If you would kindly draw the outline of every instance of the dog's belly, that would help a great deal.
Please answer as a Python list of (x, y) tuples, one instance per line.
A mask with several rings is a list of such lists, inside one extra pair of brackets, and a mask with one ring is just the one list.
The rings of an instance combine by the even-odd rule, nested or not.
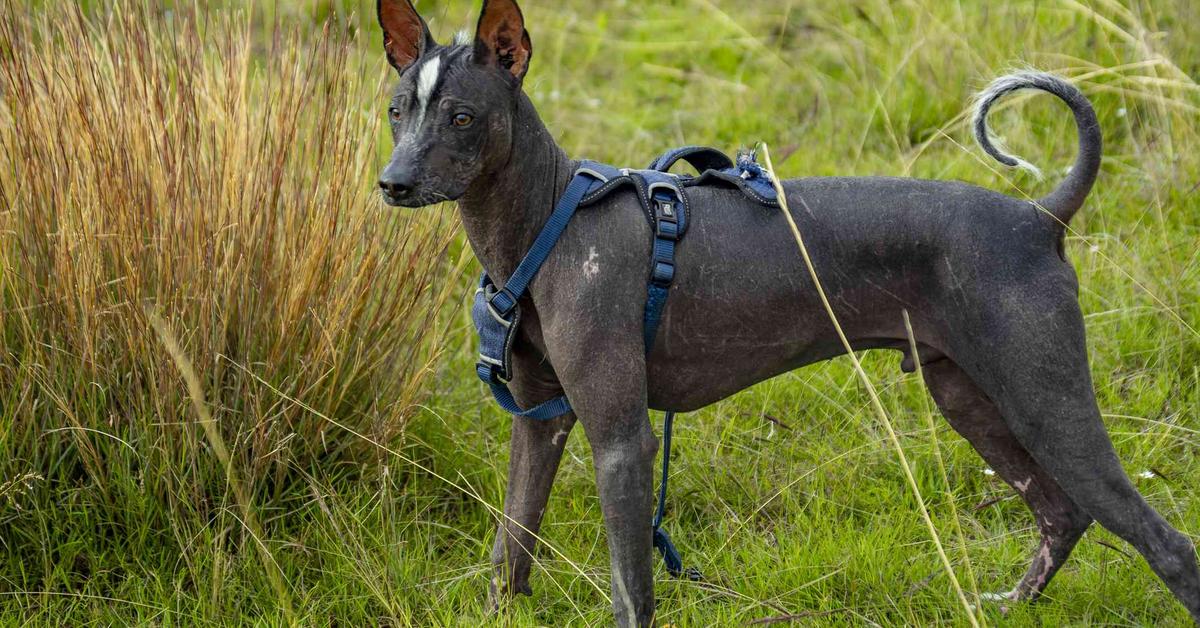
[[(678, 288), (672, 292), (655, 348), (648, 362), (648, 394), (651, 408), (686, 412), (708, 405), (758, 383), (803, 366), (845, 354), (845, 349), (788, 232), (786, 239), (764, 236), (756, 249), (743, 252), (748, 259), (728, 259), (725, 269), (702, 267), (680, 271)], [(856, 350), (904, 346), (903, 303), (915, 304), (922, 300), (897, 296), (907, 288), (896, 285), (880, 290), (868, 283), (858, 283), (821, 278), (840, 324)], [(774, 257), (765, 251), (782, 251)]]
[[(827, 333), (820, 333), (814, 328), (807, 330), (790, 329), (777, 336), (758, 335), (709, 334), (707, 328), (689, 339), (681, 346), (679, 339), (655, 352), (648, 364), (648, 399), (650, 408), (658, 410), (692, 411), (722, 400), (756, 384), (790, 371), (846, 354), (843, 345), (830, 324)], [(883, 348), (906, 349), (907, 345), (900, 328), (887, 333), (867, 335), (853, 334), (851, 344), (856, 351)]]

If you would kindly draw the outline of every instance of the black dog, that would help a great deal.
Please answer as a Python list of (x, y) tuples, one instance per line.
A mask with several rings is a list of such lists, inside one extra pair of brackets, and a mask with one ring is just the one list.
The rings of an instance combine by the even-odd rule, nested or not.
[[(918, 359), (937, 404), (949, 422), (1028, 503), (1043, 537), (1026, 575), (1005, 598), (1036, 599), (1094, 519), (1133, 545), (1195, 618), (1200, 619), (1200, 574), (1193, 545), (1145, 502), (1123, 471), (1100, 418), (1089, 373), (1076, 276), (1063, 254), (1064, 229), (1092, 188), (1101, 160), (1101, 136), (1092, 106), (1072, 85), (1046, 74), (1024, 73), (1000, 79), (981, 99), (976, 132), (985, 150), (1008, 166), (1018, 164), (989, 143), (984, 118), (994, 100), (1017, 89), (1036, 88), (1061, 97), (1073, 110), (1080, 130), (1080, 160), (1058, 189), (1035, 204), (962, 183), (889, 178), (813, 178), (783, 182), (783, 187), (839, 318), (856, 349), (887, 348), (909, 352), (902, 311), (911, 312)], [(514, 351), (516, 401), (526, 408), (565, 393), (590, 440), (609, 543), (614, 611), (620, 625), (649, 625), (654, 615), (651, 542), (652, 466), (658, 445), (648, 420), (647, 408), (688, 411), (713, 403), (760, 381), (843, 352), (780, 211), (766, 211), (734, 190), (702, 186), (691, 191), (692, 226), (677, 255), (678, 270), (654, 350), (644, 355), (643, 316), (652, 233), (633, 194), (613, 194), (575, 217), (521, 303), (524, 320)], [(502, 286), (525, 254), (578, 166), (556, 145), (521, 88), (533, 49), (514, 0), (486, 0), (474, 42), (440, 47), (408, 0), (379, 0), (388, 59), (401, 75), (390, 109), (396, 147), (379, 183), (388, 204), (412, 207), (456, 199), (471, 244), (484, 266)], [(531, 554), (557, 466), (576, 415), (570, 414), (550, 422), (514, 421), (508, 493), (494, 552), (493, 596), (527, 592)]]

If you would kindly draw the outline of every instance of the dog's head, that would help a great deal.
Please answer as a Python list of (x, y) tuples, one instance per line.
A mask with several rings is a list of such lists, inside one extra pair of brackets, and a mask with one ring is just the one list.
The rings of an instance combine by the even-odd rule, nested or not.
[(506, 164), (511, 149), (514, 120), (522, 83), (533, 52), (521, 11), (514, 0), (485, 0), (474, 42), (458, 41), (449, 46), (438, 45), (410, 0), (378, 0), (378, 13), (384, 36), (384, 47), (388, 60), (401, 76), (387, 110), (394, 143), (391, 160), (380, 176), (379, 185), (386, 203), (393, 206), (418, 207), (461, 197), (477, 178)]

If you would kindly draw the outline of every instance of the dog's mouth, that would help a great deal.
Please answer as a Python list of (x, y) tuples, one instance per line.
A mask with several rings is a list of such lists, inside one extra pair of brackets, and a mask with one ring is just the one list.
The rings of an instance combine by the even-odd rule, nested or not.
[(401, 197), (395, 196), (386, 192), (382, 192), (381, 195), (384, 202), (387, 206), (395, 208), (416, 208), (422, 205), (410, 204), (415, 200), (412, 196), (408, 195)]
[(414, 192), (398, 196), (385, 192), (381, 192), (382, 199), (387, 206), (395, 208), (403, 208), (414, 209), (426, 207), (444, 202), (451, 202), (457, 200), (457, 195), (453, 196), (449, 196), (437, 193), (428, 193)]

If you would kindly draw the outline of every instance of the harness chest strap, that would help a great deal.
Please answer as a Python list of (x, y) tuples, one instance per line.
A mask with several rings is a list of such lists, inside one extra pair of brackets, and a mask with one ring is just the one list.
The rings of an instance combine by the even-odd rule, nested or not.
[(583, 162), (528, 253), (502, 289), (484, 272), (476, 292), (472, 315), (480, 340), (480, 359), (476, 366), (477, 376), (490, 387), (498, 403), (507, 411), (519, 417), (541, 420), (550, 420), (571, 411), (569, 400), (561, 396), (529, 409), (522, 409), (507, 388), (513, 376), (511, 355), (520, 323), (519, 302), (560, 238), (571, 218), (581, 205), (593, 202), (624, 185), (632, 184), (654, 230), (652, 270), (648, 283), (644, 319), (644, 341), (647, 353), (652, 347), (675, 273), (675, 248), (686, 229), (688, 211), (686, 199), (674, 175), (653, 171), (627, 171), (594, 162)]
[(485, 272), (482, 277), (471, 312), (480, 340), (480, 360), (476, 367), (477, 374), (490, 388), (497, 401), (506, 411), (519, 417), (541, 420), (549, 420), (570, 412), (572, 408), (564, 395), (529, 409), (523, 409), (517, 404), (508, 387), (513, 375), (511, 358), (512, 346), (516, 338), (520, 320), (519, 301), (555, 246), (586, 193), (599, 183), (599, 179), (586, 173), (576, 173), (530, 250), (502, 289), (498, 289)]

